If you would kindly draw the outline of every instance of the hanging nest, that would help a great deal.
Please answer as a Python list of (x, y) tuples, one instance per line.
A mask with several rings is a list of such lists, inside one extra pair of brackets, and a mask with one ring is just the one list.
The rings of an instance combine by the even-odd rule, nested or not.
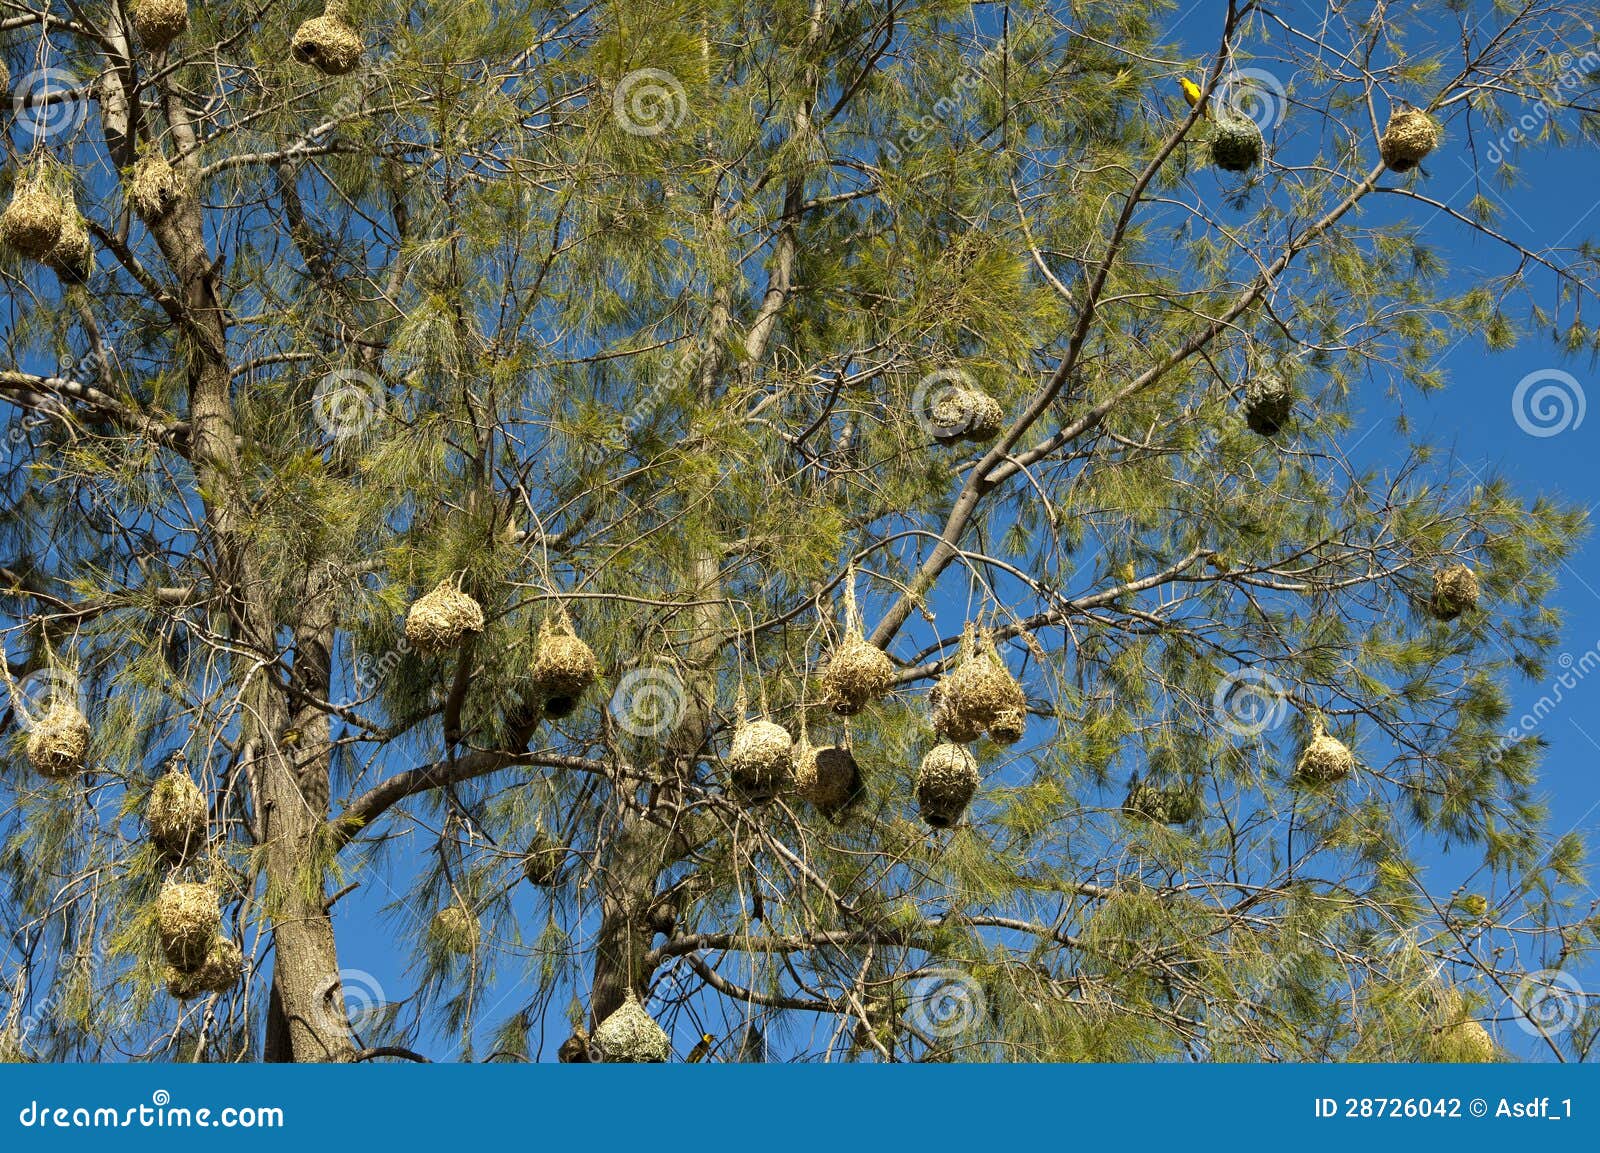
[(220, 922), (219, 895), (217, 887), (210, 883), (167, 881), (157, 897), (156, 920), (161, 949), (169, 964), (181, 970), (192, 972), (203, 966), (219, 934)]
[(1210, 143), (1212, 162), (1219, 168), (1230, 172), (1239, 173), (1248, 171), (1260, 162), (1264, 148), (1264, 139), (1258, 125), (1248, 118), (1238, 117), (1218, 118)]
[(890, 658), (879, 648), (866, 641), (859, 632), (846, 636), (831, 654), (822, 679), (822, 686), (829, 704), (835, 713), (844, 716), (854, 716), (870, 703), (882, 697), (893, 683), (894, 671)]
[(1457, 564), (1442, 569), (1435, 574), (1432, 594), (1429, 604), (1430, 611), (1435, 618), (1441, 621), (1451, 621), (1476, 607), (1480, 593), (1480, 584), (1475, 572), (1466, 564)]
[(1274, 437), (1289, 419), (1295, 402), (1294, 389), (1282, 378), (1271, 372), (1258, 372), (1246, 383), (1243, 406), (1244, 415), (1249, 429), (1263, 437)]
[(548, 887), (558, 884), (565, 869), (568, 852), (566, 848), (542, 832), (537, 832), (531, 840), (523, 858), (523, 871), (529, 882), (537, 886)]
[(60, 239), (45, 261), (65, 282), (81, 284), (88, 281), (94, 269), (94, 251), (87, 225), (82, 217), (74, 210), (66, 215), (62, 225)]
[(146, 813), (151, 842), (172, 863), (179, 865), (207, 844), (208, 808), (204, 794), (185, 772), (175, 767), (157, 780), (152, 789)]
[(605, 1019), (594, 1032), (591, 1043), (593, 1054), (601, 1061), (611, 1063), (664, 1063), (671, 1058), (671, 1046), (669, 1037), (641, 1006), (635, 994), (630, 990), (621, 1006)]
[(446, 579), (416, 601), (409, 609), (405, 624), (406, 640), (424, 654), (437, 654), (453, 648), (465, 634), (481, 632), (484, 626), (484, 615), (476, 599), (461, 590), (459, 579)]
[(130, 0), (129, 14), (136, 34), (142, 46), (152, 53), (161, 51), (187, 30), (189, 19), (186, 0)]
[(976, 760), (962, 745), (946, 742), (937, 745), (922, 759), (916, 789), (918, 803), (923, 820), (933, 828), (944, 829), (958, 823), (979, 787), (980, 777)]
[(970, 624), (963, 634), (962, 655), (957, 666), (938, 681), (930, 692), (933, 725), (937, 734), (949, 741), (964, 744), (977, 739), (986, 730), (991, 730), (991, 738), (1008, 745), (1021, 737), (1026, 721), (1026, 698), (1021, 688), (1008, 671), (991, 638), (987, 636), (979, 643)]
[(1321, 719), (1313, 721), (1313, 736), (1297, 762), (1293, 778), (1298, 782), (1313, 785), (1334, 783), (1348, 775), (1355, 768), (1355, 758), (1349, 748), (1336, 738), (1326, 733)]
[(170, 994), (179, 1000), (188, 1000), (205, 993), (224, 993), (238, 982), (243, 972), (243, 962), (241, 948), (230, 939), (219, 934), (214, 940), (202, 963), (192, 971), (170, 966), (167, 975), (167, 986)]
[(548, 618), (541, 623), (530, 675), (543, 697), (545, 714), (557, 718), (569, 715), (576, 706), (578, 699), (595, 681), (598, 670), (595, 654), (587, 644), (576, 636), (571, 624), (564, 613), (554, 620)]
[(70, 777), (83, 771), (90, 737), (90, 727), (86, 718), (73, 701), (59, 696), (53, 698), (43, 716), (34, 721), (27, 740), (26, 751), (29, 762), (42, 776), (58, 779)]
[(1407, 108), (1394, 112), (1380, 141), (1380, 153), (1385, 164), (1394, 172), (1403, 173), (1410, 171), (1437, 146), (1440, 134), (1439, 127), (1427, 113), (1420, 110)]
[(1491, 1036), (1482, 1024), (1471, 1016), (1470, 1008), (1458, 991), (1449, 989), (1440, 997), (1437, 1012), (1437, 1023), (1431, 1027), (1425, 1046), (1427, 1060), (1440, 1063), (1489, 1063), (1498, 1060), (1498, 1050)]
[(0, 243), (27, 258), (43, 263), (60, 243), (71, 206), (58, 194), (49, 187), (42, 168), (36, 168), (18, 182), (11, 200), (0, 217)]
[(340, 0), (328, 0), (323, 15), (306, 20), (297, 29), (291, 42), (291, 53), (298, 62), (310, 65), (326, 75), (339, 76), (351, 72), (361, 60), (363, 45), (360, 33), (348, 18), (348, 4)]
[(794, 773), (794, 743), (790, 734), (781, 726), (769, 720), (760, 719), (752, 722), (741, 721), (734, 733), (728, 759), (729, 776), (732, 784), (749, 800), (767, 800), (791, 783)]
[(479, 925), (475, 916), (461, 904), (454, 903), (441, 908), (434, 916), (429, 927), (429, 938), (447, 954), (469, 956), (477, 950), (479, 935)]
[(834, 745), (815, 747), (802, 738), (795, 757), (795, 788), (798, 793), (826, 816), (832, 816), (848, 806), (861, 789), (859, 767), (848, 747)]
[(950, 443), (962, 440), (979, 443), (990, 441), (1001, 432), (1005, 423), (1005, 413), (999, 402), (977, 388), (969, 387), (956, 387), (941, 392), (936, 398), (929, 416), (935, 440)]
[(146, 222), (156, 221), (168, 214), (176, 204), (183, 192), (183, 183), (178, 173), (157, 150), (142, 156), (128, 172), (124, 182), (124, 198), (129, 207)]
[(1188, 824), (1199, 816), (1201, 808), (1199, 795), (1194, 789), (1181, 787), (1161, 787), (1139, 782), (1135, 779), (1131, 784), (1123, 806), (1124, 812), (1130, 816), (1161, 824), (1176, 825)]

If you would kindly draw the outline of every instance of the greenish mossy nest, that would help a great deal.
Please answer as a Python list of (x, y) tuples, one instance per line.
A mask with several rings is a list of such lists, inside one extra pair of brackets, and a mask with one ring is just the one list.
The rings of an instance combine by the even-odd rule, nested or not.
[(41, 775), (57, 779), (70, 777), (82, 771), (86, 758), (90, 735), (90, 726), (84, 715), (70, 699), (54, 697), (44, 715), (34, 720), (27, 739), (26, 752), (29, 762)]
[(1489, 1063), (1498, 1060), (1498, 1049), (1485, 1027), (1471, 1016), (1469, 1007), (1463, 997), (1454, 989), (1447, 989), (1439, 999), (1435, 1023), (1431, 1028), (1425, 1044), (1427, 1060), (1440, 1063)]
[(1355, 756), (1341, 741), (1325, 732), (1322, 721), (1314, 722), (1312, 738), (1302, 753), (1295, 767), (1294, 778), (1298, 782), (1316, 785), (1334, 783), (1346, 777), (1355, 767)]
[(1289, 419), (1295, 402), (1295, 395), (1292, 386), (1282, 378), (1269, 372), (1255, 374), (1245, 385), (1243, 409), (1247, 424), (1250, 430), (1265, 438), (1275, 436)]
[(670, 1038), (642, 1007), (631, 990), (621, 1006), (606, 1018), (595, 1031), (591, 1041), (594, 1054), (600, 1061), (611, 1063), (665, 1063), (671, 1056)]
[(893, 681), (894, 673), (893, 665), (887, 654), (867, 641), (858, 633), (851, 633), (835, 648), (828, 661), (822, 680), (822, 686), (829, 706), (839, 715), (852, 716), (887, 693)]
[(1201, 806), (1198, 793), (1190, 788), (1162, 787), (1136, 782), (1131, 785), (1123, 807), (1128, 815), (1162, 824), (1177, 825), (1187, 824), (1199, 816)]
[(0, 215), (0, 243), (27, 258), (43, 263), (60, 243), (71, 206), (49, 188), (41, 172), (35, 170), (20, 180), (7, 207)]
[(530, 883), (543, 887), (553, 886), (559, 883), (566, 866), (568, 850), (545, 834), (539, 831), (531, 840), (523, 856), (523, 871)]
[(207, 842), (208, 808), (204, 794), (184, 770), (173, 768), (156, 781), (152, 789), (146, 812), (146, 817), (152, 843), (171, 863), (180, 864), (204, 848)]
[(82, 284), (92, 276), (94, 265), (94, 250), (86, 223), (75, 210), (68, 213), (63, 222), (60, 239), (46, 259), (46, 263), (65, 281)]
[(1264, 148), (1264, 140), (1260, 128), (1251, 119), (1240, 117), (1218, 118), (1210, 143), (1212, 161), (1218, 168), (1231, 172), (1240, 173), (1248, 171), (1260, 162)]
[(565, 615), (555, 620), (546, 619), (540, 626), (530, 677), (542, 695), (545, 714), (558, 718), (569, 715), (576, 706), (578, 699), (595, 681), (598, 671), (597, 660), (591, 648), (577, 636)]
[(930, 692), (933, 725), (937, 734), (947, 740), (964, 744), (977, 739), (987, 729), (999, 743), (1011, 743), (1020, 738), (1026, 722), (1026, 698), (1021, 688), (1008, 671), (991, 639), (985, 637), (981, 644), (975, 644), (970, 628), (962, 639), (963, 654), (957, 666), (938, 681)]
[(348, 5), (340, 0), (329, 0), (322, 15), (304, 21), (295, 31), (291, 45), (291, 53), (298, 62), (309, 65), (326, 75), (339, 76), (351, 72), (361, 60), (363, 49), (361, 34), (348, 18)]
[(151, 52), (160, 52), (187, 30), (189, 19), (186, 0), (130, 0), (129, 15), (140, 44)]
[(1457, 564), (1442, 569), (1435, 574), (1432, 594), (1429, 605), (1432, 616), (1441, 621), (1451, 621), (1476, 607), (1480, 593), (1479, 581), (1474, 571), (1467, 565)]
[(835, 745), (815, 747), (803, 739), (795, 756), (795, 787), (798, 794), (825, 815), (831, 817), (846, 807), (856, 796), (860, 787), (860, 774), (858, 765), (849, 749)]
[(169, 964), (181, 970), (192, 972), (202, 967), (219, 934), (220, 924), (219, 891), (212, 883), (167, 881), (157, 897), (156, 914), (157, 930), (162, 951)]
[(935, 400), (929, 417), (935, 438), (943, 442), (967, 441), (980, 443), (990, 441), (1002, 431), (1005, 421), (1004, 410), (998, 401), (976, 388), (959, 387), (942, 391)]
[(205, 993), (221, 993), (231, 989), (243, 974), (243, 962), (241, 948), (230, 939), (219, 934), (215, 938), (203, 961), (198, 967), (188, 970), (174, 966), (168, 969), (167, 986), (170, 994), (181, 1000), (191, 999)]
[(933, 828), (948, 828), (958, 823), (979, 787), (980, 777), (976, 760), (962, 745), (945, 742), (937, 745), (925, 755), (920, 765), (916, 790), (919, 807), (923, 820)]
[(461, 589), (458, 580), (446, 579), (416, 601), (409, 609), (405, 624), (406, 640), (421, 653), (432, 655), (446, 651), (456, 646), (465, 634), (481, 632), (484, 626), (483, 612), (477, 601)]
[(1385, 164), (1394, 172), (1403, 173), (1410, 171), (1438, 145), (1440, 128), (1427, 113), (1417, 109), (1402, 109), (1393, 113), (1380, 142), (1380, 153)]
[(462, 905), (453, 903), (442, 908), (434, 915), (429, 927), (429, 938), (446, 953), (464, 956), (474, 953), (477, 949), (479, 936), (479, 925), (475, 916)]
[(124, 184), (124, 198), (129, 207), (145, 221), (152, 222), (160, 219), (170, 212), (182, 194), (183, 186), (180, 176), (160, 152), (151, 152), (140, 158), (128, 172)]
[(728, 759), (729, 779), (746, 798), (753, 800), (769, 799), (792, 782), (794, 771), (794, 743), (790, 734), (781, 726), (769, 720), (762, 719), (751, 722), (741, 721), (734, 733)]

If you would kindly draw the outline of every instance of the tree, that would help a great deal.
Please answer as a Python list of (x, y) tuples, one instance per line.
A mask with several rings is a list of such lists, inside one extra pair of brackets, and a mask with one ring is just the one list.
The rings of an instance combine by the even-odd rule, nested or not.
[[(1532, 972), (1579, 964), (1598, 926), (1577, 903), (1582, 844), (1548, 825), (1537, 796), (1537, 738), (1504, 739), (1512, 676), (1538, 677), (1560, 634), (1549, 600), (1582, 512), (1467, 472), (1411, 433), (1407, 401), (1446, 388), (1440, 350), (1482, 336), (1493, 349), (1556, 328), (1563, 350), (1593, 349), (1594, 249), (1543, 247), (1492, 217), (1521, 157), (1506, 132), (1531, 107), (1551, 148), (1595, 138), (1593, 34), (1568, 5), (1348, 6), (1309, 25), (1271, 5), (1228, 3), (1165, 28), (1166, 4), (622, 3), (603, 5), (365, 4), (311, 10), (122, 0), (91, 8), (24, 0), (0, 20), (17, 103), (6, 179), (4, 392), (12, 427), (3, 520), (12, 756), (4, 781), (5, 1043), (15, 1057), (343, 1060), (407, 1055), (454, 1034), (462, 1056), (587, 1056), (601, 1024), (629, 1005), (724, 1060), (736, 1054), (872, 1059), (1389, 1058), (1486, 1053), (1472, 1025)], [(339, 924), (383, 875), (403, 888), (390, 910), (417, 982), (352, 1023)], [(843, 719), (823, 682), (852, 622), (893, 661), (887, 691)], [(861, 777), (799, 795), (786, 739), (850, 750)], [(917, 799), (936, 714), (981, 770), (977, 798), (963, 805), (964, 754), (941, 744), (942, 793)], [(1501, 271), (1463, 287), (1439, 250), (1461, 237), (1492, 243)], [(1431, 888), (1421, 864), (1443, 853), (1470, 878), (1459, 893)], [(1594, 1018), (1543, 1040), (1564, 1057), (1585, 1053)], [(404, 622), (439, 587), (449, 602), (425, 635)], [(1354, 450), (1380, 419), (1381, 466)]]

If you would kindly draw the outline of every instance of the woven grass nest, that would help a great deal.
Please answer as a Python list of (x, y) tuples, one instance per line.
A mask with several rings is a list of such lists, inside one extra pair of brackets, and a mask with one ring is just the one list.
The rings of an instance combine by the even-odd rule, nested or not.
[(475, 916), (461, 904), (452, 903), (438, 910), (429, 926), (429, 937), (446, 953), (463, 956), (469, 955), (476, 951), (479, 938), (479, 925)]
[(1026, 698), (1021, 688), (1009, 672), (990, 637), (977, 641), (970, 626), (963, 635), (962, 655), (955, 668), (940, 679), (930, 692), (933, 725), (937, 734), (948, 741), (964, 744), (975, 740), (987, 730), (991, 738), (1001, 744), (1012, 744), (1023, 735), (1026, 723)]
[(630, 990), (621, 1006), (606, 1018), (594, 1032), (591, 1043), (594, 1056), (601, 1061), (611, 1063), (665, 1063), (671, 1056), (670, 1037), (649, 1015), (640, 1004), (635, 994)]
[(1313, 722), (1313, 735), (1296, 764), (1294, 778), (1297, 782), (1315, 785), (1335, 783), (1345, 777), (1355, 768), (1355, 758), (1349, 748), (1336, 738), (1326, 733), (1322, 721), (1319, 719)]
[(1259, 163), (1264, 149), (1264, 140), (1260, 128), (1251, 119), (1240, 117), (1218, 118), (1210, 143), (1211, 158), (1216, 167), (1230, 172), (1241, 173), (1249, 170)]
[(598, 671), (597, 660), (591, 648), (576, 635), (569, 620), (563, 614), (555, 619), (546, 619), (541, 625), (529, 676), (542, 695), (544, 712), (549, 716), (559, 718), (571, 714), (581, 696), (595, 681)]
[(792, 737), (783, 727), (767, 719), (741, 721), (735, 730), (727, 762), (731, 783), (747, 798), (753, 800), (767, 800), (792, 783), (795, 767), (795, 749)]
[(74, 210), (69, 212), (63, 222), (60, 240), (46, 259), (46, 264), (67, 282), (80, 284), (88, 281), (94, 269), (94, 251), (87, 225), (82, 217)]
[(163, 885), (156, 902), (157, 931), (162, 951), (170, 965), (190, 973), (203, 966), (219, 934), (220, 922), (219, 891), (212, 883), (170, 881)]
[(44, 263), (60, 242), (71, 209), (64, 199), (50, 188), (40, 172), (34, 172), (23, 177), (19, 182), (8, 205), (0, 216), (0, 243), (27, 258)]
[(90, 726), (84, 715), (73, 701), (62, 697), (53, 697), (45, 714), (34, 721), (26, 742), (26, 753), (30, 763), (41, 775), (55, 779), (67, 778), (81, 772), (84, 767), (90, 736)]
[(568, 850), (543, 832), (537, 832), (530, 841), (522, 860), (524, 873), (530, 883), (543, 887), (553, 886), (559, 883), (566, 865)]
[(423, 654), (437, 654), (455, 647), (466, 633), (481, 632), (484, 626), (483, 612), (477, 600), (461, 590), (459, 579), (446, 579), (413, 603), (408, 612), (405, 624), (405, 635), (408, 642)]
[(969, 387), (958, 387), (944, 391), (936, 398), (929, 416), (935, 439), (942, 442), (951, 443), (962, 440), (979, 443), (990, 441), (1001, 432), (1005, 423), (1005, 413), (999, 402), (977, 388)]
[(979, 787), (980, 777), (976, 760), (962, 745), (945, 742), (937, 745), (924, 756), (919, 769), (916, 791), (920, 812), (924, 821), (933, 828), (948, 828), (958, 823)]
[(1274, 437), (1290, 417), (1295, 401), (1294, 389), (1283, 379), (1275, 374), (1263, 372), (1253, 376), (1245, 385), (1243, 411), (1249, 429), (1262, 437)]
[(1426, 1056), (1429, 1061), (1443, 1063), (1489, 1063), (1498, 1060), (1498, 1049), (1485, 1027), (1471, 1016), (1470, 1009), (1462, 996), (1454, 989), (1449, 989), (1440, 997), (1437, 1012), (1437, 1024), (1432, 1028), (1425, 1044)]
[(1480, 584), (1475, 572), (1466, 564), (1455, 564), (1435, 573), (1432, 593), (1429, 604), (1430, 611), (1435, 618), (1441, 621), (1451, 621), (1476, 607), (1480, 594)]
[(124, 182), (124, 199), (131, 209), (147, 222), (160, 219), (172, 210), (182, 193), (182, 182), (177, 172), (159, 152), (151, 152), (137, 160), (128, 173)]
[(848, 747), (834, 745), (816, 747), (802, 739), (795, 756), (794, 786), (798, 794), (826, 816), (832, 816), (847, 807), (860, 791), (860, 768)]
[(152, 789), (146, 812), (146, 818), (152, 843), (171, 863), (180, 864), (204, 848), (207, 842), (208, 808), (204, 794), (184, 771), (175, 767), (158, 779)]
[(188, 1000), (206, 993), (222, 993), (233, 987), (243, 974), (242, 952), (237, 944), (225, 936), (218, 934), (200, 966), (188, 970), (170, 966), (167, 975), (167, 986), (170, 994), (181, 1000)]
[(1410, 171), (1437, 146), (1440, 134), (1439, 127), (1427, 113), (1417, 109), (1402, 109), (1393, 113), (1380, 142), (1380, 153), (1385, 164), (1394, 172), (1403, 173)]
[(361, 60), (363, 49), (361, 34), (348, 17), (348, 4), (339, 0), (328, 0), (322, 15), (305, 20), (295, 31), (291, 44), (291, 53), (298, 62), (309, 65), (326, 75), (339, 76), (351, 72)]
[(867, 641), (857, 632), (846, 636), (831, 654), (822, 678), (822, 687), (829, 705), (840, 716), (854, 716), (868, 704), (882, 697), (890, 689), (894, 674), (893, 664), (887, 654)]
[(186, 0), (130, 0), (129, 13), (136, 34), (142, 46), (152, 52), (160, 52), (186, 31), (189, 21)]
[(1198, 817), (1201, 809), (1200, 798), (1197, 792), (1190, 788), (1172, 787), (1161, 787), (1135, 781), (1131, 785), (1123, 806), (1127, 815), (1161, 824), (1176, 825), (1187, 824)]

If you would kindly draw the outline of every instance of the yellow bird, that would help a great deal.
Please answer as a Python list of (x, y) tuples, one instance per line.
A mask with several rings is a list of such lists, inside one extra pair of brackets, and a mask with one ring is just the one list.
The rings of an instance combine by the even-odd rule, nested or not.
[[(1178, 82), (1189, 106), (1194, 107), (1200, 103), (1202, 90), (1195, 82), (1186, 77), (1179, 77)], [(1202, 116), (1207, 115), (1206, 111), (1203, 107), (1201, 111)]]
[(686, 1063), (696, 1063), (702, 1061), (710, 1052), (715, 1043), (716, 1039), (711, 1033), (703, 1033), (699, 1041), (685, 1059)]

